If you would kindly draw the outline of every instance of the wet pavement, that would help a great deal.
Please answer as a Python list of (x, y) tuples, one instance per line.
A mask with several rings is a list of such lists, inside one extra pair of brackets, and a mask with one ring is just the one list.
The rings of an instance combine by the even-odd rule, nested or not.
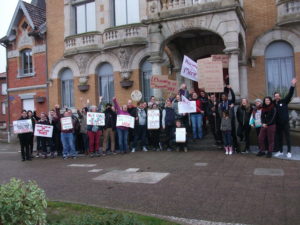
[[(300, 224), (300, 162), (296, 160), (288, 160), (273, 158), (257, 157), (253, 154), (235, 154), (231, 156), (225, 156), (223, 151), (218, 150), (179, 152), (139, 152), (123, 155), (114, 155), (94, 158), (80, 157), (76, 159), (63, 160), (59, 158), (51, 159), (43, 159), (39, 158), (32, 161), (21, 162), (18, 145), (0, 144), (0, 183), (7, 182), (12, 176), (26, 180), (35, 180), (46, 191), (47, 197), (51, 200), (55, 200), (90, 204), (105, 207), (109, 207), (167, 216), (185, 218), (199, 225), (199, 220), (230, 223), (266, 225), (295, 225)], [(138, 182), (143, 180), (148, 182)], [(133, 178), (135, 182), (131, 182)]]

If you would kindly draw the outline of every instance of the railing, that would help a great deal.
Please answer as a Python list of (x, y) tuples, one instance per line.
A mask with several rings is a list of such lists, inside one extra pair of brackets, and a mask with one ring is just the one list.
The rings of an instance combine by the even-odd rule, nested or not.
[(65, 40), (65, 50), (71, 50), (81, 48), (89, 47), (97, 45), (98, 47), (100, 44), (102, 39), (100, 34), (94, 33), (87, 33), (85, 34), (79, 34), (81, 35), (67, 37)]
[(134, 26), (120, 27), (115, 28), (111, 28), (103, 33), (103, 41), (104, 43), (112, 41), (121, 40), (129, 40), (130, 38), (134, 38), (138, 37), (143, 38), (147, 38), (147, 26), (138, 25)]
[(277, 20), (278, 24), (279, 25), (283, 25), (300, 21), (300, 1), (294, 0), (282, 0), (277, 2), (278, 16)]
[(295, 13), (299, 13), (300, 11), (300, 1), (293, 1), (285, 3), (286, 9), (286, 13), (291, 14)]

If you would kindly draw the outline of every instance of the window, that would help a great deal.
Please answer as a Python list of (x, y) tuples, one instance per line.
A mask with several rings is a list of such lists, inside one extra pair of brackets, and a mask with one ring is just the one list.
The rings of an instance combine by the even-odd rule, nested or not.
[(29, 110), (34, 111), (34, 107), (35, 109), (34, 104), (34, 99), (23, 99), (23, 109), (25, 110)]
[(4, 102), (3, 101), (1, 105), (2, 107), (2, 113), (3, 115), (6, 114), (6, 103)]
[(103, 102), (111, 102), (111, 101), (115, 94), (114, 93), (114, 81), (113, 70), (112, 66), (108, 63), (103, 63), (99, 68), (98, 72), (99, 80), (98, 78), (99, 90), (99, 95), (103, 97)]
[(150, 85), (150, 81), (152, 74), (152, 64), (147, 61), (145, 61), (141, 66), (141, 78), (142, 88), (143, 100), (148, 102), (153, 94), (153, 89), (151, 89)]
[(278, 41), (270, 44), (267, 48), (265, 54), (265, 59), (267, 79), (268, 94), (272, 96), (274, 92), (279, 92), (283, 95), (287, 94), (290, 86), (291, 81), (295, 75), (294, 64), (294, 53), (293, 49), (291, 45), (283, 41)]
[(61, 74), (61, 85), (62, 103), (63, 107), (65, 106), (69, 108), (72, 107), (74, 107), (74, 93), (73, 74), (71, 70), (69, 69), (65, 69)]
[(7, 95), (7, 83), (2, 83), (1, 86), (1, 94), (3, 95)]
[(114, 0), (114, 8), (115, 22), (115, 26), (118, 26), (128, 24), (136, 23), (140, 22), (139, 9), (139, 0)]
[(90, 2), (88, 3), (75, 6), (76, 8), (76, 30), (77, 34), (82, 33), (93, 31), (97, 30), (96, 29), (96, 23), (95, 6), (95, 2)]
[(292, 2), (288, 2), (287, 1), (286, 6), (287, 13), (296, 13), (300, 11), (300, 2), (294, 1), (290, 1)]
[(22, 68), (22, 74), (20, 74), (24, 76), (33, 74), (33, 68), (32, 57), (32, 53), (31, 49), (26, 49), (21, 52)]

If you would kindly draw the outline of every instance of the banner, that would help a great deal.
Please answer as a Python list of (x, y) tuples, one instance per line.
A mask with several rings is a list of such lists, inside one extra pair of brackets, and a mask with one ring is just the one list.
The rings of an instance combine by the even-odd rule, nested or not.
[(221, 61), (222, 63), (223, 68), (229, 68), (229, 56), (227, 55), (222, 54), (220, 55), (212, 55), (211, 58), (212, 56), (212, 61)]
[(172, 93), (177, 93), (177, 88), (178, 84), (176, 80), (167, 80), (167, 89), (166, 87), (167, 91), (168, 91)]
[(73, 127), (72, 118), (70, 117), (64, 117), (62, 118), (61, 119), (61, 126), (62, 130), (68, 130), (73, 129)]
[(105, 124), (105, 114), (103, 113), (88, 112), (87, 115), (87, 125), (104, 126)]
[(220, 61), (212, 61), (210, 57), (206, 59), (198, 60), (198, 73), (199, 77), (198, 86), (200, 89), (204, 89), (207, 92), (215, 93), (219, 93), (224, 91), (223, 71), (222, 62)]
[(159, 129), (160, 127), (160, 111), (158, 110), (148, 110), (147, 113), (147, 125), (148, 129)]
[(46, 137), (51, 138), (53, 133), (53, 126), (49, 125), (37, 124), (35, 126), (34, 136)]
[(176, 143), (185, 143), (186, 141), (186, 128), (176, 128)]
[(168, 91), (169, 92), (173, 93), (177, 93), (177, 89), (178, 83), (176, 80), (170, 80), (169, 81), (168, 76), (164, 75), (159, 76), (157, 75), (153, 75), (151, 78), (150, 82), (150, 86), (151, 88), (164, 89)]
[(15, 134), (19, 134), (33, 132), (32, 122), (31, 119), (26, 119), (28, 120), (21, 120), (13, 121), (13, 129)]
[(135, 120), (135, 118), (131, 116), (125, 115), (117, 115), (117, 122), (116, 126), (121, 126), (130, 128), (134, 128)]
[(189, 101), (186, 97), (182, 96), (182, 101), (180, 102), (178, 102), (178, 109), (179, 113), (192, 113), (196, 112), (196, 101)]
[(197, 73), (198, 67), (197, 63), (193, 61), (193, 60), (186, 56), (184, 56), (184, 57), (181, 70), (181, 76), (185, 77), (191, 80), (198, 82), (198, 78)]

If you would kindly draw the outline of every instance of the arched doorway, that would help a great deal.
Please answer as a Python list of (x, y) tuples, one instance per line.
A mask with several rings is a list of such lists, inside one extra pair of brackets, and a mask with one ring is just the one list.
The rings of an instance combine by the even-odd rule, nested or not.
[[(211, 57), (211, 55), (215, 55), (224, 54), (225, 46), (223, 39), (217, 34), (207, 30), (188, 30), (190, 31), (185, 31), (177, 34), (168, 39), (165, 44), (172, 53), (174, 57), (179, 57), (181, 58), (174, 61), (182, 62), (184, 55), (189, 56), (192, 60), (196, 61), (204, 58)], [(186, 83), (190, 90), (192, 89), (197, 92), (199, 92), (198, 83), (194, 81), (188, 80), (180, 76), (180, 71), (181, 65), (175, 65), (177, 72), (177, 80), (181, 83)], [(223, 71), (224, 82), (229, 83), (228, 68), (224, 68)]]

